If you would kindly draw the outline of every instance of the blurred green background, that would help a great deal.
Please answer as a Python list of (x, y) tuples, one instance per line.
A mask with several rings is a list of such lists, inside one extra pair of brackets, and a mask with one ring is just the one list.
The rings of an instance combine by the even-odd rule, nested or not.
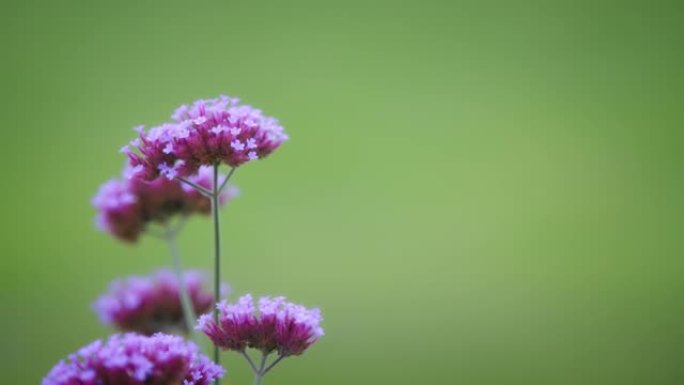
[[(302, 357), (288, 360), (264, 381), (268, 384), (684, 384), (683, 220), (684, 10), (681, 2), (577, 1), (180, 1), (44, 1), (4, 1), (0, 7), (2, 54), (2, 222), (0, 383), (35, 384), (65, 354), (112, 331), (100, 326), (89, 305), (114, 277), (148, 272), (169, 262), (164, 245), (149, 239), (132, 248), (94, 230), (90, 199), (102, 181), (118, 174), (124, 158), (117, 150), (134, 136), (132, 125), (161, 123), (180, 104), (225, 93), (239, 97), (281, 120), (293, 139), (266, 160), (240, 168), (234, 178), (243, 195), (222, 212), (225, 253), (223, 274), (238, 293), (285, 294), (296, 302), (323, 307), (327, 336)], [(193, 219), (180, 240), (187, 266), (211, 267), (210, 220)], [(246, 366), (236, 355), (225, 354), (231, 385), (252, 383)]]

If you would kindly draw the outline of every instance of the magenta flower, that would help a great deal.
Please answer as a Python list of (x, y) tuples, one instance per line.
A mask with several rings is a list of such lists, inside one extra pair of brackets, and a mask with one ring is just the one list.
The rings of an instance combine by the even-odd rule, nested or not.
[(169, 179), (180, 177), (188, 177), (196, 174), (201, 166), (214, 166), (224, 163), (234, 168), (252, 160), (264, 158), (281, 145), (288, 137), (276, 119), (263, 115), (261, 111), (250, 106), (238, 104), (238, 99), (221, 96), (214, 99), (198, 100), (190, 106), (184, 105), (177, 109), (172, 117), (174, 121), (150, 129), (146, 132), (139, 128), (140, 137), (130, 144), (133, 150), (127, 146), (124, 150), (130, 160), (132, 174), (143, 179), (151, 180), (161, 175)]
[[(98, 228), (111, 234), (124, 241), (135, 242), (148, 225), (153, 222), (164, 224), (176, 215), (189, 215), (193, 213), (209, 215), (211, 207), (211, 201), (195, 189), (187, 185), (161, 178), (151, 181), (146, 181), (136, 178), (129, 179), (113, 179), (103, 184), (92, 201), (93, 206), (98, 210), (96, 221)], [(201, 167), (196, 175), (190, 178), (191, 182), (208, 189), (213, 189), (213, 178), (212, 169), (208, 167)], [(218, 201), (223, 204), (239, 194), (237, 188), (231, 186), (223, 190)], [(127, 167), (124, 171), (124, 176), (131, 174), (131, 169)], [(220, 181), (224, 180), (225, 176), (221, 176)]]
[(300, 355), (324, 334), (323, 330), (319, 325), (322, 319), (319, 309), (308, 309), (303, 306), (287, 302), (284, 297), (262, 297), (256, 307), (251, 295), (245, 295), (239, 299), (235, 305), (222, 301), (217, 306), (219, 313), (217, 324), (209, 314), (200, 317), (196, 328), (206, 334), (215, 345), (225, 350), (231, 350), (242, 352), (248, 347), (256, 349), (267, 355), (276, 350), (281, 358), (293, 355)]
[[(184, 320), (183, 310), (181, 305), (180, 290), (175, 274), (169, 270), (160, 270), (150, 276), (135, 276), (116, 280), (111, 283), (108, 292), (102, 295), (94, 304), (94, 309), (102, 321), (107, 325), (114, 326), (122, 331), (133, 332), (149, 335), (157, 332), (174, 333), (186, 333), (189, 329)], [(195, 314), (201, 314), (210, 311), (214, 302), (214, 296), (204, 286), (205, 281), (204, 275), (196, 271), (186, 271), (184, 275), (184, 282)], [(224, 286), (224, 294), (227, 294), (227, 286)]]
[(180, 337), (160, 334), (149, 337), (133, 334), (113, 335), (105, 342), (98, 340), (82, 348), (57, 364), (42, 380), (42, 385), (208, 385), (224, 375), (224, 369), (213, 363), (205, 356), (200, 354), (198, 348), (192, 342), (187, 342)]

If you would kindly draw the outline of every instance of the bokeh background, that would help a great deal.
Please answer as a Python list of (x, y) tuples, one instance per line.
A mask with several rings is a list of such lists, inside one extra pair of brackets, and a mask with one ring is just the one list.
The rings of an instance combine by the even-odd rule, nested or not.
[[(133, 125), (162, 123), (179, 104), (224, 93), (237, 96), (281, 120), (293, 139), (268, 159), (240, 168), (234, 178), (244, 194), (222, 212), (225, 251), (223, 275), (238, 293), (283, 294), (298, 302), (323, 307), (327, 336), (302, 357), (288, 360), (266, 379), (266, 384), (684, 384), (683, 220), (684, 12), (681, 2), (581, 1), (307, 1), (7, 1), (0, 5), (2, 104), (2, 219), (0, 383), (36, 384), (56, 361), (92, 339), (109, 335), (90, 310), (90, 304), (116, 276), (146, 273), (169, 262), (164, 245), (149, 238), (131, 248), (95, 230), (89, 201), (101, 182), (118, 174), (124, 158), (117, 150), (134, 136)], [(187, 266), (211, 267), (210, 220), (193, 219), (180, 241)], [(227, 353), (228, 385), (252, 383), (244, 362)]]

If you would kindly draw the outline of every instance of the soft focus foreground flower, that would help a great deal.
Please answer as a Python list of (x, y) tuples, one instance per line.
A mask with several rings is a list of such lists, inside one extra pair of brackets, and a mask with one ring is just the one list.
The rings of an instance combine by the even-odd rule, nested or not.
[(224, 370), (199, 353), (198, 348), (193, 343), (184, 341), (181, 337), (159, 334), (149, 337), (133, 334), (113, 335), (105, 342), (98, 340), (84, 347), (56, 365), (42, 381), (42, 385), (207, 385), (224, 375)]
[(223, 349), (242, 352), (247, 347), (255, 348), (267, 355), (276, 349), (280, 356), (300, 355), (311, 345), (324, 335), (323, 329), (319, 325), (322, 319), (319, 309), (308, 309), (303, 306), (287, 302), (284, 297), (262, 297), (255, 306), (251, 295), (244, 295), (234, 305), (222, 300), (217, 306), (219, 313), (219, 320), (218, 325), (209, 314), (201, 316), (196, 328), (206, 334), (212, 341), (216, 345)]
[[(195, 213), (208, 215), (210, 211), (210, 200), (192, 187), (162, 177), (152, 181), (145, 181), (137, 178), (125, 179), (113, 179), (103, 184), (92, 201), (93, 206), (98, 210), (96, 221), (98, 228), (111, 234), (122, 240), (130, 242), (135, 242), (150, 222), (164, 223), (177, 214), (189, 215)], [(195, 183), (207, 189), (213, 189), (213, 170), (208, 167), (201, 167), (196, 175), (188, 179)], [(238, 195), (238, 189), (229, 185), (220, 195), (219, 200), (221, 204)], [(130, 174), (131, 170), (128, 166), (124, 171), (124, 176)], [(220, 175), (219, 183), (223, 182), (226, 176)]]
[[(123, 331), (137, 332), (148, 335), (158, 332), (175, 333), (187, 332), (192, 325), (185, 325), (179, 292), (180, 288), (175, 274), (169, 270), (160, 270), (150, 276), (134, 276), (113, 281), (110, 285), (108, 292), (101, 296), (94, 304), (94, 309), (104, 324), (114, 326)], [(200, 314), (210, 311), (214, 302), (214, 295), (204, 288), (205, 279), (202, 273), (195, 271), (186, 271), (183, 276), (190, 300), (196, 314)], [(225, 286), (223, 292), (229, 291)]]
[(213, 166), (223, 163), (235, 167), (252, 160), (263, 158), (280, 146), (288, 137), (275, 118), (264, 116), (261, 111), (247, 105), (240, 105), (238, 99), (223, 96), (214, 99), (198, 100), (189, 106), (183, 105), (171, 116), (175, 121), (150, 128), (146, 133), (139, 127), (140, 136), (123, 150), (129, 156), (132, 174), (143, 179), (151, 180), (161, 175), (169, 179), (194, 175), (201, 166)]

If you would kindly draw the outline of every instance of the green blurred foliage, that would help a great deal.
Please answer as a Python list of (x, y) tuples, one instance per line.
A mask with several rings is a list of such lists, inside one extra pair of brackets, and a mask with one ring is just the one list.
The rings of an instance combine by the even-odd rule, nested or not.
[[(684, 114), (684, 9), (681, 2), (583, 1), (256, 1), (12, 1), (0, 4), (2, 103), (2, 253), (0, 379), (4, 383), (35, 384), (57, 360), (89, 341), (112, 332), (98, 323), (89, 306), (115, 276), (146, 272), (169, 262), (163, 245), (150, 238), (131, 248), (95, 231), (89, 200), (101, 182), (118, 173), (124, 159), (117, 149), (133, 137), (132, 125), (162, 123), (178, 104), (223, 93), (238, 96), (281, 120), (293, 139), (267, 159), (239, 169), (234, 178), (244, 194), (223, 211), (224, 275), (238, 293), (285, 294), (297, 302), (323, 307), (327, 336), (304, 356), (288, 360), (265, 381), (269, 384), (684, 384), (683, 211), (682, 149)], [(187, 266), (211, 267), (211, 222), (204, 218), (193, 220), (180, 240)], [(228, 385), (251, 383), (245, 363), (227, 353)]]

